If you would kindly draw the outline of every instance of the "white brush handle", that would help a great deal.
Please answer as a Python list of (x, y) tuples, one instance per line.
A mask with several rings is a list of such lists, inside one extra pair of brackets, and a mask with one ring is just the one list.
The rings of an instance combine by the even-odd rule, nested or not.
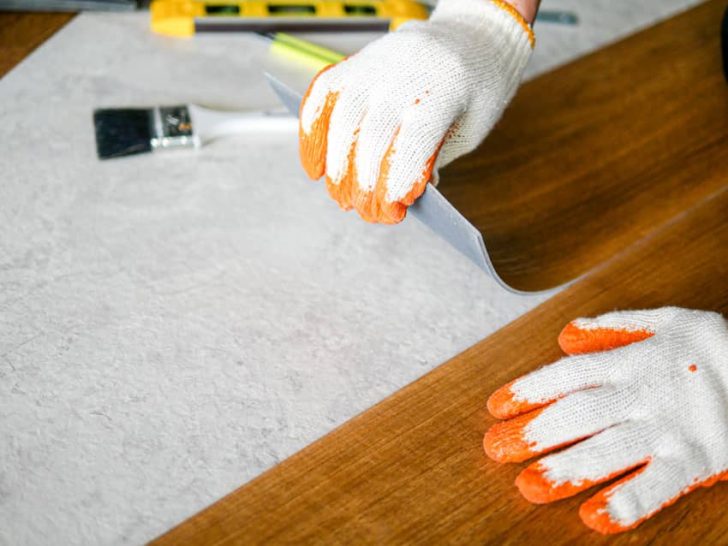
[(196, 105), (188, 105), (194, 133), (199, 139), (202, 144), (221, 137), (243, 133), (295, 132), (298, 128), (298, 119), (284, 110), (276, 110), (252, 112), (229, 112), (209, 109)]

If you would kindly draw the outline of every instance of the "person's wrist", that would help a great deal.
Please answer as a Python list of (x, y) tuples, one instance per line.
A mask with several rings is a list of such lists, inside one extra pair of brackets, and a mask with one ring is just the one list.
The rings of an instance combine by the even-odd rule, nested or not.
[(534, 22), (540, 1), (541, 0), (505, 0), (518, 11), (530, 25)]

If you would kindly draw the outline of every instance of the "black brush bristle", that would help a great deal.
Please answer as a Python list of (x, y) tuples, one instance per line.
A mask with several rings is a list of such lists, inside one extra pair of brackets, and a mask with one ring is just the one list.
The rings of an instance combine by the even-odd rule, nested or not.
[(99, 159), (107, 159), (148, 152), (152, 151), (151, 141), (153, 133), (153, 109), (129, 109), (101, 109), (95, 110), (93, 115), (96, 138), (97, 152)]

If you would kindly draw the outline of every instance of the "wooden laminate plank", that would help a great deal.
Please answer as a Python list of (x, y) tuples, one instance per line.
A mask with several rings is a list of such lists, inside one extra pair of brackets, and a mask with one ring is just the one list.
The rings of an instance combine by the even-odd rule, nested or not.
[(608, 539), (588, 530), (578, 519), (577, 508), (594, 490), (548, 506), (533, 506), (521, 498), (512, 482), (523, 465), (500, 465), (487, 459), (480, 444), (485, 431), (494, 421), (484, 407), (488, 395), (507, 381), (561, 356), (555, 340), (561, 327), (574, 317), (596, 315), (610, 310), (675, 305), (728, 312), (728, 188), (633, 247), (606, 266), (483, 341), (177, 527), (156, 541), (156, 545), (309, 543), (370, 544), (390, 543), (533, 544), (645, 544), (718, 544), (728, 536), (728, 483), (695, 492), (632, 532)]
[(46, 40), (71, 20), (75, 14), (68, 13), (13, 12), (0, 12), (0, 78), (4, 75)]
[(496, 269), (508, 284), (526, 291), (548, 288), (576, 278), (717, 189), (725, 182), (728, 141), (728, 88), (723, 76), (720, 53), (720, 24), (726, 1), (714, 0), (523, 85), (500, 124), (477, 151), (444, 170), (439, 189), (482, 233)]

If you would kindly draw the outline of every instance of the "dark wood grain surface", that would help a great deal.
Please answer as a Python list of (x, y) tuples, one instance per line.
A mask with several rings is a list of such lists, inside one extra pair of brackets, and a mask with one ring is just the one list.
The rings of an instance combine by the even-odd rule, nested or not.
[[(534, 506), (523, 500), (512, 483), (523, 465), (501, 466), (487, 459), (480, 446), (484, 432), (493, 421), (484, 407), (488, 395), (509, 380), (561, 356), (555, 338), (569, 320), (612, 310), (676, 305), (728, 312), (728, 177), (726, 173), (726, 90), (713, 73), (718, 17), (725, 3), (715, 1), (531, 83), (527, 93), (544, 98), (530, 106), (521, 98), (489, 144), (471, 160), (452, 169), (450, 181), (461, 175), (463, 187), (447, 194), (460, 207), (476, 206), (463, 201), (467, 176), (475, 187), (478, 172), (488, 172), (482, 202), (511, 227), (493, 240), (504, 244), (498, 265), (514, 279), (529, 284), (539, 263), (552, 281), (591, 267), (592, 271), (568, 289), (159, 538), (155, 544), (441, 544), (725, 544), (728, 533), (728, 484), (698, 490), (630, 533), (607, 539), (589, 530), (578, 519), (577, 508), (594, 490), (548, 506)], [(645, 75), (647, 58), (670, 64), (671, 86)], [(635, 83), (618, 108), (604, 78), (616, 79), (622, 88), (632, 76)], [(503, 195), (510, 206), (521, 202), (523, 211), (513, 213), (485, 199)], [(561, 82), (574, 77), (583, 86)], [(616, 72), (610, 61), (630, 73)], [(517, 174), (531, 177), (527, 185)], [(516, 121), (531, 125), (519, 130)], [(483, 223), (491, 221), (483, 211)]]
[(725, 183), (728, 143), (728, 87), (723, 77), (720, 53), (720, 22), (727, 2), (716, 0), (564, 67), (524, 85), (496, 129), (476, 152), (454, 164), (443, 173), (439, 189), (482, 233), (496, 269), (507, 283), (522, 290), (537, 290), (559, 285), (588, 271)]
[(3, 76), (36, 48), (71, 20), (75, 14), (65, 13), (44, 13), (4, 12), (0, 12), (0, 77)]

